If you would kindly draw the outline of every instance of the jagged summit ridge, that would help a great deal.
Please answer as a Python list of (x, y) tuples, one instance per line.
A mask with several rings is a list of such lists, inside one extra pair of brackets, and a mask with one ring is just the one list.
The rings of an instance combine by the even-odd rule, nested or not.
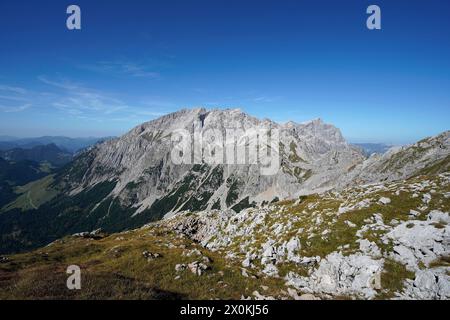
[[(277, 174), (266, 177), (262, 176), (255, 165), (229, 165), (225, 164), (205, 169), (202, 178), (207, 180), (213, 169), (217, 172), (218, 180), (208, 187), (213, 193), (207, 202), (202, 202), (201, 209), (216, 204), (222, 208), (233, 206), (244, 200), (250, 203), (290, 197), (300, 194), (328, 188), (333, 185), (332, 181), (338, 177), (342, 171), (363, 159), (362, 155), (348, 145), (337, 128), (317, 120), (305, 124), (289, 125), (282, 125), (267, 119), (261, 120), (236, 109), (223, 110), (219, 109), (209, 110), (202, 108), (184, 109), (138, 126), (120, 138), (103, 143), (90, 151), (93, 158), (90, 168), (82, 178), (82, 184), (73, 186), (73, 194), (103, 181), (116, 179), (118, 182), (113, 194), (120, 197), (123, 202), (142, 208), (146, 208), (175, 188), (180, 181), (190, 174), (195, 165), (174, 165), (171, 161), (170, 156), (173, 146), (170, 135), (173, 131), (183, 129), (189, 132), (204, 132), (209, 129), (219, 130), (225, 137), (227, 129), (247, 130), (257, 127), (277, 129), (280, 133), (280, 168)], [(201, 177), (196, 177), (196, 184), (191, 191), (193, 195), (200, 189), (205, 187), (211, 181), (202, 181)], [(133, 197), (134, 204), (128, 199), (130, 192), (123, 190), (131, 183), (140, 185)], [(328, 171), (322, 171), (325, 166)]]
[(415, 175), (419, 174), (440, 173), (450, 169), (449, 163), (450, 149), (450, 131), (446, 131), (436, 136), (423, 139), (416, 143), (406, 146), (392, 148), (384, 154), (375, 154), (359, 165), (348, 175), (342, 178), (347, 184), (356, 182), (360, 184), (365, 183), (371, 183), (381, 181), (391, 181), (409, 178)]
[[(137, 126), (120, 138), (108, 141), (96, 146), (75, 161), (74, 167), (85, 167), (84, 172), (77, 171), (77, 178), (68, 177), (70, 194), (75, 195), (104, 182), (115, 182), (115, 187), (107, 197), (107, 201), (114, 201), (124, 208), (129, 208), (134, 216), (150, 211), (152, 215), (168, 214), (188, 210), (224, 209), (229, 208), (239, 211), (243, 208), (270, 202), (276, 200), (296, 198), (303, 195), (348, 187), (353, 185), (408, 178), (423, 169), (445, 159), (449, 155), (448, 132), (434, 138), (425, 139), (417, 144), (366, 159), (360, 150), (346, 142), (339, 129), (318, 119), (303, 123), (290, 122), (282, 124), (266, 119), (261, 120), (238, 109), (213, 109), (197, 108), (181, 110)], [(227, 129), (247, 130), (255, 127), (279, 130), (279, 168), (275, 175), (262, 175), (258, 165), (248, 164), (227, 164), (209, 165), (205, 163), (173, 164), (171, 155), (174, 146), (170, 135), (176, 130), (185, 130), (194, 137), (194, 133), (204, 134), (208, 130), (218, 130), (225, 138)], [(77, 162), (85, 161), (88, 157), (90, 162), (83, 166)]]
[[(213, 210), (239, 212), (248, 207), (261, 207), (280, 200), (297, 199), (301, 196), (341, 190), (346, 188), (388, 181), (399, 181), (422, 175), (434, 175), (450, 170), (449, 131), (438, 136), (425, 139), (415, 144), (390, 151), (383, 155), (376, 155), (366, 159), (359, 148), (349, 145), (336, 127), (317, 120), (301, 124), (292, 123), (280, 124), (270, 120), (252, 117), (239, 110), (210, 110), (200, 108), (191, 110), (183, 110), (145, 123), (134, 128), (122, 137), (101, 143), (78, 155), (73, 162), (41, 184), (51, 189), (51, 195), (36, 204), (36, 215), (20, 215), (22, 221), (17, 225), (15, 212), (2, 215), (2, 225), (12, 236), (18, 227), (29, 235), (22, 243), (30, 244), (48, 239), (50, 235), (65, 236), (69, 231), (73, 233), (101, 228), (111, 232), (132, 228), (182, 212), (193, 212)], [(173, 161), (172, 154), (174, 147), (171, 134), (174, 130), (184, 129), (189, 135), (203, 134), (210, 129), (218, 130), (222, 134), (228, 129), (247, 129), (255, 126), (279, 130), (278, 160), (280, 165), (272, 175), (263, 175), (259, 164), (229, 163), (210, 164), (203, 162), (178, 164)], [(18, 247), (17, 241), (11, 236), (7, 246)], [(34, 220), (34, 216), (48, 217), (42, 221), (45, 226)], [(54, 225), (48, 226), (48, 220), (54, 221)], [(61, 224), (68, 228), (59, 228)]]

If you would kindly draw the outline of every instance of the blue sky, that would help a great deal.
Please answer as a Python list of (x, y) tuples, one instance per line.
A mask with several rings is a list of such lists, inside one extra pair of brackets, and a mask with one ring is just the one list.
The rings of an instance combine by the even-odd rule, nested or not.
[[(321, 0), (296, 1), (230, 0), (224, 1), (168, 0), (160, 1), (122, 0), (25, 1), (1, 0), (0, 8), (0, 135), (27, 136), (50, 135), (85, 136), (120, 135), (140, 123), (185, 107), (238, 107), (255, 116), (269, 118), (281, 122), (292, 120), (300, 122), (319, 117), (339, 127), (347, 138), (353, 141), (406, 143), (450, 129), (450, 2), (443, 0), (392, 1), (366, 0), (325, 1)], [(71, 4), (80, 5), (82, 13), (82, 31), (69, 31), (66, 27), (66, 7)], [(382, 12), (382, 30), (371, 31), (366, 28), (366, 7), (371, 4), (380, 5)]]

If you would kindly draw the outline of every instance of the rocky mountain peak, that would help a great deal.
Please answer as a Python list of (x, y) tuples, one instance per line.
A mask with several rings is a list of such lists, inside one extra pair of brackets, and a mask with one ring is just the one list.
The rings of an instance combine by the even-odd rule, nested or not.
[[(448, 152), (448, 132), (437, 138), (420, 142), (423, 147), (407, 148), (400, 152), (366, 159), (360, 150), (348, 144), (338, 128), (319, 119), (300, 124), (291, 122), (282, 125), (267, 119), (261, 120), (238, 109), (197, 109), (184, 109), (145, 123), (136, 127), (122, 137), (99, 144), (78, 157), (64, 178), (68, 183), (69, 195), (76, 195), (106, 183), (114, 185), (111, 190), (97, 205), (106, 201), (120, 206), (122, 212), (129, 212), (131, 217), (146, 215), (152, 218), (187, 210), (228, 209), (239, 211), (243, 208), (268, 203), (277, 199), (290, 199), (313, 193), (319, 193), (351, 185), (388, 179), (393, 180), (408, 177), (425, 167), (443, 159)], [(279, 142), (280, 149), (274, 171), (269, 175), (262, 174), (261, 163), (250, 163), (247, 159), (233, 159), (222, 157), (223, 162), (208, 164), (203, 157), (195, 158), (191, 151), (190, 161), (180, 164), (174, 162), (172, 156), (174, 145), (171, 135), (175, 130), (184, 129), (194, 138), (194, 133), (202, 133), (210, 129), (219, 130), (224, 136), (228, 129), (244, 130), (260, 127), (280, 129)]]
[[(276, 275), (278, 265), (286, 258), (297, 264), (308, 264), (314, 278), (320, 279), (329, 274), (328, 270), (336, 270), (336, 275), (348, 272), (349, 266), (357, 266), (354, 270), (362, 270), (362, 274), (351, 272), (352, 277), (371, 277), (382, 268), (382, 262), (377, 260), (385, 240), (401, 241), (408, 241), (423, 231), (435, 235), (444, 230), (438, 221), (442, 215), (427, 208), (448, 212), (448, 172), (450, 168), (450, 131), (422, 140), (417, 143), (366, 159), (359, 150), (346, 143), (339, 129), (318, 119), (305, 123), (290, 122), (282, 125), (267, 119), (261, 120), (236, 109), (212, 109), (199, 108), (181, 110), (138, 126), (122, 137), (101, 143), (82, 153), (60, 171), (35, 185), (30, 185), (20, 199), (4, 208), (32, 207), (37, 213), (20, 215), (20, 222), (15, 217), (19, 210), (0, 214), (0, 224), (7, 234), (14, 234), (20, 230), (30, 245), (51, 239), (52, 235), (59, 236), (102, 228), (109, 233), (142, 226), (151, 221), (162, 220), (162, 226), (173, 217), (182, 233), (194, 237), (196, 242), (203, 242), (213, 236), (217, 241), (205, 243), (207, 249), (227, 248), (232, 238), (240, 244), (253, 243), (253, 228), (259, 222), (268, 227), (263, 231), (257, 227), (254, 231), (268, 236), (250, 256), (243, 257), (243, 267), (250, 268), (254, 259), (260, 260), (265, 275)], [(213, 129), (223, 132), (227, 129), (246, 129), (256, 126), (280, 128), (278, 168), (268, 175), (261, 171), (262, 163), (235, 162), (209, 163), (201, 157), (182, 164), (174, 162), (172, 156), (174, 145), (170, 134), (173, 130), (186, 129), (191, 133)], [(386, 228), (391, 235), (376, 246), (357, 235), (368, 226)], [(320, 282), (307, 280), (300, 275), (286, 274), (286, 280), (301, 289), (303, 283), (319, 292), (323, 291)], [(411, 206), (398, 208), (391, 212), (382, 209), (398, 203), (400, 196)], [(344, 240), (334, 247), (322, 246), (328, 237)], [(375, 291), (364, 286), (357, 292), (365, 297), (374, 297)], [(10, 237), (4, 248), (16, 248), (21, 240)], [(354, 282), (345, 281), (345, 293), (353, 293)], [(405, 254), (407, 265), (417, 265), (410, 254)], [(408, 216), (418, 217), (421, 211), (423, 214), (413, 227)], [(348, 238), (347, 226), (355, 229), (355, 237)], [(437, 248), (435, 243), (425, 244), (424, 249)], [(397, 226), (393, 214), (396, 219), (405, 219), (405, 223)], [(353, 250), (349, 255), (341, 254), (345, 248)], [(301, 247), (305, 249), (301, 256), (294, 255)], [(284, 231), (289, 238), (275, 237)], [(360, 246), (351, 246), (356, 240), (360, 240)], [(188, 231), (205, 226), (207, 231), (198, 230)], [(39, 196), (43, 190), (49, 193), (44, 197)], [(410, 250), (410, 245), (406, 245), (401, 251)], [(442, 238), (436, 238), (436, 244), (442, 243)], [(147, 253), (145, 259), (155, 258)], [(41, 222), (33, 217), (44, 217)], [(287, 253), (278, 257), (280, 250)], [(310, 251), (317, 244), (317, 251)], [(359, 214), (367, 214), (362, 220)]]

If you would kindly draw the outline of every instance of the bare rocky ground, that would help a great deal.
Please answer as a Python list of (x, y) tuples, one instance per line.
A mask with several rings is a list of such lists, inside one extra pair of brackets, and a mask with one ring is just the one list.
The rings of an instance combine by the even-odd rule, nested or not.
[(293, 293), (292, 288), (299, 292), (313, 294), (322, 298), (333, 298), (339, 296), (368, 299), (381, 298), (406, 299), (448, 299), (450, 295), (450, 219), (449, 215), (450, 199), (450, 174), (446, 173), (431, 178), (419, 177), (400, 182), (367, 185), (346, 190), (302, 197), (295, 201), (280, 202), (263, 208), (247, 209), (237, 214), (231, 211), (211, 211), (179, 214), (153, 227), (171, 228), (180, 234), (198, 242), (207, 249), (218, 252), (230, 259), (241, 263), (243, 276), (255, 274), (284, 279), (287, 288), (291, 287), (291, 296), (297, 298), (298, 292)]
[[(301, 197), (295, 200), (283, 201), (261, 207), (245, 209), (238, 213), (231, 210), (209, 210), (197, 212), (181, 212), (136, 230), (109, 235), (96, 232), (78, 234), (59, 240), (44, 248), (25, 254), (5, 256), (0, 258), (0, 298), (53, 299), (96, 299), (100, 298), (133, 299), (450, 299), (450, 172), (436, 175), (418, 176), (407, 180), (366, 185)], [(83, 289), (75, 292), (67, 290), (65, 269), (72, 264), (80, 265), (83, 276)]]

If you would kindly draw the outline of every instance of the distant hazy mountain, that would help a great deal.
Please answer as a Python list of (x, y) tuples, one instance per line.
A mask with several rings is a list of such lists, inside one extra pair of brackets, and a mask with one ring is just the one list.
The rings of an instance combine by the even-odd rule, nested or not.
[(9, 150), (15, 148), (19, 147), (18, 146), (16, 143), (9, 141), (0, 141), (0, 150)]
[(364, 154), (367, 156), (369, 156), (375, 153), (380, 154), (382, 154), (388, 151), (388, 150), (393, 146), (382, 143), (356, 143), (352, 144), (362, 149)]
[(60, 166), (66, 164), (71, 161), (73, 157), (72, 153), (63, 150), (59, 148), (54, 144), (50, 144), (46, 145), (40, 145), (33, 147), (29, 149), (21, 148), (16, 148), (4, 151), (0, 151), (0, 157), (6, 160), (13, 161), (20, 161), (27, 160), (37, 162), (48, 162), (55, 166)]
[(6, 142), (11, 141), (18, 140), (19, 138), (11, 136), (3, 135), (0, 136), (0, 141), (2, 141)]
[(102, 142), (106, 140), (111, 139), (111, 137), (102, 137), (98, 138), (94, 137), (80, 138), (72, 138), (61, 136), (47, 136), (31, 138), (16, 138), (8, 136), (0, 136), (0, 150), (9, 150), (15, 148), (20, 148), (29, 149), (38, 146), (53, 144), (59, 148), (69, 152), (74, 153), (78, 152), (97, 143)]

